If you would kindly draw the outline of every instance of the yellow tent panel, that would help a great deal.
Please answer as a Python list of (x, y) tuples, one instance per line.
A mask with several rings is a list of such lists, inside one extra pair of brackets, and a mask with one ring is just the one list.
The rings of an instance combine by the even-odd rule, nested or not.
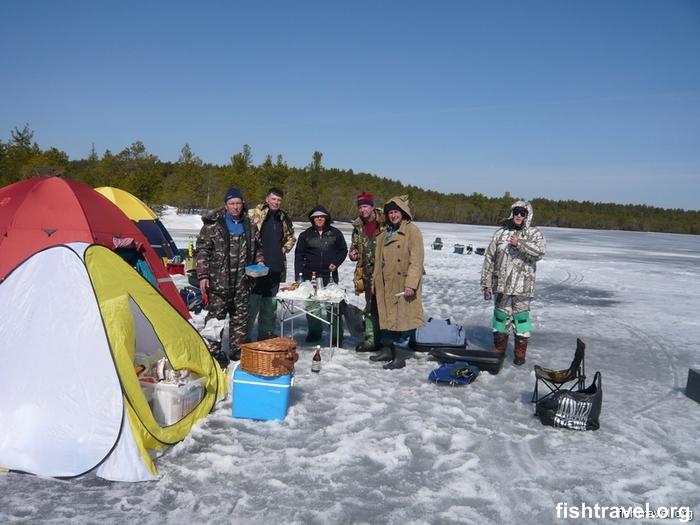
[(99, 187), (94, 190), (103, 195), (119, 207), (132, 221), (151, 220), (157, 220), (158, 216), (142, 201), (130, 193), (115, 187)]

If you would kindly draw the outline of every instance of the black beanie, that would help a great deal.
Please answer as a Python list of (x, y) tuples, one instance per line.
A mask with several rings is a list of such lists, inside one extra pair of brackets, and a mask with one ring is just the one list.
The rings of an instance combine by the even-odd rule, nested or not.
[(395, 210), (403, 212), (399, 206), (393, 201), (387, 202), (384, 206), (383, 210), (386, 215), (390, 211)]

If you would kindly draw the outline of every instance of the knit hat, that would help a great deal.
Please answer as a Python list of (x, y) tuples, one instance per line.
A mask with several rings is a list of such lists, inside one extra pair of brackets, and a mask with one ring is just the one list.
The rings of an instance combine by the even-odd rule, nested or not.
[(366, 205), (374, 206), (374, 198), (372, 194), (365, 192), (363, 192), (357, 195), (357, 206)]
[(241, 191), (239, 189), (235, 188), (230, 188), (226, 193), (224, 198), (224, 202), (226, 202), (231, 199), (236, 198), (240, 198), (243, 202), (243, 195)]

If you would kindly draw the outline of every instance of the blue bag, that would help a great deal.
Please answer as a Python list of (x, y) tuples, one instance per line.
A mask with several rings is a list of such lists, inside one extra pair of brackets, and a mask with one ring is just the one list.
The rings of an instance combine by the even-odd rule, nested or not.
[(458, 361), (453, 363), (444, 363), (438, 368), (431, 371), (428, 377), (429, 380), (438, 383), (443, 383), (451, 385), (464, 385), (469, 384), (474, 381), (479, 374), (479, 368), (464, 361)]

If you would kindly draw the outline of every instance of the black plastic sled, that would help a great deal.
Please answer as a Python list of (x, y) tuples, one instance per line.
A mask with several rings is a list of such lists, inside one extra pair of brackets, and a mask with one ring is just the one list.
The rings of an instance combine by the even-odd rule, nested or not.
[(506, 355), (495, 352), (482, 350), (474, 350), (463, 348), (456, 348), (442, 347), (440, 348), (435, 348), (430, 351), (431, 356), (441, 363), (447, 363), (460, 361), (464, 361), (471, 365), (477, 366), (479, 370), (488, 372), (492, 374), (498, 374), (502, 367)]

